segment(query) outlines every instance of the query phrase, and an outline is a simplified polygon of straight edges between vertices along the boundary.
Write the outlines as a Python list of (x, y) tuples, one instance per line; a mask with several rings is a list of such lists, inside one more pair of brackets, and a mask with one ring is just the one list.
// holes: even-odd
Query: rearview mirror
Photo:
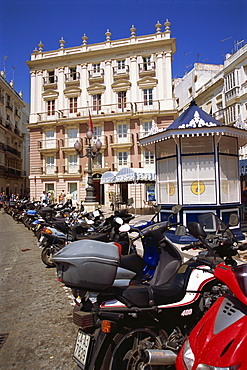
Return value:
[(180, 225), (176, 228), (175, 233), (175, 235), (179, 236), (183, 236), (186, 235), (186, 227), (182, 225)]
[(172, 208), (173, 215), (174, 214), (176, 214), (182, 209), (182, 205), (178, 204), (179, 205), (174, 205)]

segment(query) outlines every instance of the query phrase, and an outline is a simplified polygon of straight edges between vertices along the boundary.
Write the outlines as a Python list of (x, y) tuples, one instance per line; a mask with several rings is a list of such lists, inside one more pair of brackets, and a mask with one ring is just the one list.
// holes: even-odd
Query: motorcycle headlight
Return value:
[(240, 365), (236, 365), (225, 367), (217, 367), (203, 364), (199, 364), (196, 369), (197, 370), (238, 370), (240, 367)]
[(185, 345), (184, 343), (183, 356), (183, 360), (186, 370), (191, 370), (193, 366), (195, 358), (191, 348), (189, 340), (186, 340)]

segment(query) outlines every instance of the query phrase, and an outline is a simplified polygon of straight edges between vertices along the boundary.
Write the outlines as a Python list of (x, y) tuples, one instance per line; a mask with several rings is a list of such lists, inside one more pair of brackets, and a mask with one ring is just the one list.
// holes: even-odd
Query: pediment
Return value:
[(129, 90), (131, 86), (131, 82), (127, 80), (123, 79), (119, 80), (118, 80), (111, 85), (113, 90), (113, 91), (118, 92), (125, 91)]
[(81, 93), (82, 90), (79, 87), (73, 86), (69, 87), (67, 87), (64, 91), (64, 95), (69, 98), (74, 97), (78, 97)]
[(138, 86), (142, 89), (154, 88), (158, 83), (158, 79), (154, 78), (150, 76), (145, 76), (147, 77), (144, 77), (138, 81), (137, 82)]
[(48, 90), (47, 90), (42, 93), (43, 99), (47, 101), (48, 100), (53, 100), (58, 98), (59, 92), (58, 92), (54, 90), (50, 89)]
[(106, 88), (106, 86), (99, 83), (95, 83), (93, 84), (87, 88), (88, 93), (92, 95), (101, 94), (103, 94)]

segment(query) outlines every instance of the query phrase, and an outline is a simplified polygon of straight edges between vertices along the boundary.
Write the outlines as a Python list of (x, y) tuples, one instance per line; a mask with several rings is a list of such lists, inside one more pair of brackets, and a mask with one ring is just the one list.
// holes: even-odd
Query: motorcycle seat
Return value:
[(153, 285), (136, 285), (130, 286), (121, 292), (120, 296), (121, 296), (128, 301), (133, 305), (137, 307), (144, 307), (159, 306), (174, 303), (182, 300), (186, 293), (187, 282), (190, 274), (189, 268), (188, 267), (184, 269), (184, 264), (183, 268), (174, 275), (165, 283), (157, 286)]

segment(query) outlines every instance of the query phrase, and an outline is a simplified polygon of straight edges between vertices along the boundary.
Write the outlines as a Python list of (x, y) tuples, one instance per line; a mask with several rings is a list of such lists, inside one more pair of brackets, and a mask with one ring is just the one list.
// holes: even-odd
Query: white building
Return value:
[(99, 138), (103, 144), (100, 153), (93, 162), (93, 181), (96, 192), (96, 200), (102, 204), (110, 202), (112, 194), (119, 195), (122, 199), (135, 198), (136, 207), (142, 207), (144, 201), (148, 200), (148, 191), (151, 185), (146, 181), (134, 186), (125, 179), (117, 185), (109, 184), (100, 184), (100, 179), (105, 172), (110, 171), (118, 172), (125, 167), (136, 169), (142, 168), (144, 173), (154, 169), (154, 155), (140, 147), (138, 141), (141, 136), (151, 130), (167, 127), (176, 117), (172, 88), (172, 56), (175, 51), (175, 39), (171, 38), (170, 23), (166, 20), (164, 32), (159, 22), (155, 25), (156, 31), (153, 35), (137, 36), (135, 27), (131, 26), (129, 38), (112, 41), (109, 29), (105, 34), (105, 41), (97, 44), (88, 44), (86, 34), (82, 38), (82, 44), (76, 47), (65, 48), (65, 41), (61, 37), (59, 50), (45, 51), (42, 42), (38, 45), (39, 49), (34, 51), (28, 64), (31, 74), (31, 113), (28, 128), (30, 132), (30, 172), (31, 198), (36, 198), (44, 190), (53, 192), (56, 200), (62, 190), (72, 193), (75, 201), (79, 202), (85, 198), (85, 189), (87, 185), (87, 158), (79, 158), (74, 149), (75, 140), (81, 141), (83, 154), (85, 153), (88, 143), (85, 138), (88, 127), (88, 116), (90, 111), (94, 128), (94, 139)]
[[(236, 125), (239, 127), (247, 127), (247, 44), (232, 54), (227, 54), (223, 65), (216, 66), (207, 64), (195, 63), (194, 68), (180, 80), (174, 80), (174, 93), (178, 106), (180, 112), (186, 109), (191, 100), (195, 99), (197, 104), (204, 110), (215, 117), (219, 121), (228, 125)], [(247, 157), (247, 150), (241, 149), (240, 154), (241, 158)]]

